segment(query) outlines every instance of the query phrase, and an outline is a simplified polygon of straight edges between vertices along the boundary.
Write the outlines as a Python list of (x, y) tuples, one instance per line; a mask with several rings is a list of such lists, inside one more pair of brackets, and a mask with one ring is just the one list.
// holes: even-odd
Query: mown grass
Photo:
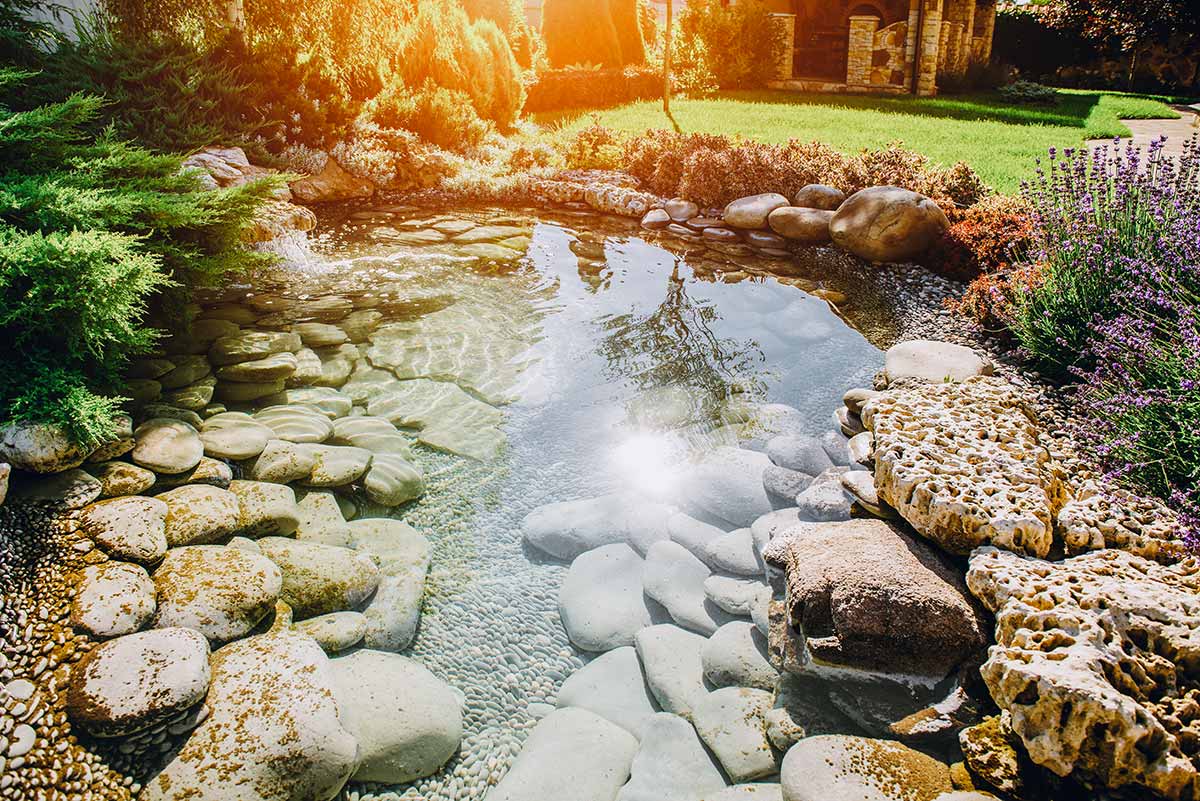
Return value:
[[(1050, 147), (1076, 147), (1086, 140), (1130, 135), (1120, 119), (1179, 118), (1161, 98), (1102, 92), (1062, 90), (1055, 107), (1015, 106), (994, 94), (944, 96), (938, 97), (829, 95), (765, 91), (724, 92), (704, 99), (678, 99), (671, 104), (675, 121), (684, 132), (719, 133), (778, 143), (794, 138), (804, 141), (818, 140), (847, 153), (898, 141), (944, 165), (964, 160), (999, 192), (1012, 193), (1032, 174), (1035, 159), (1045, 154)], [(534, 120), (546, 126), (573, 130), (589, 125), (595, 115), (607, 127), (630, 132), (672, 127), (657, 101), (635, 103), (604, 110), (535, 115)]]

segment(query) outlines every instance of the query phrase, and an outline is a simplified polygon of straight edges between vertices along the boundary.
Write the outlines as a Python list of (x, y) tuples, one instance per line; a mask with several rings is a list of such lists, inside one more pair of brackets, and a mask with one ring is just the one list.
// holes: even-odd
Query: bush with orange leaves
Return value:
[(1006, 337), (1011, 335), (1010, 327), (1015, 318), (1015, 304), (1020, 294), (1039, 287), (1044, 279), (1041, 265), (1022, 264), (997, 273), (986, 273), (973, 280), (960, 299), (948, 301), (947, 305), (951, 311), (961, 314), (971, 319), (983, 330)]
[(1032, 222), (1028, 205), (1017, 197), (991, 196), (966, 209), (951, 209), (947, 211), (951, 226), (925, 257), (924, 262), (930, 269), (956, 279), (969, 280), (984, 274), (1004, 272), (1026, 255), (1032, 232)]
[(847, 156), (820, 142), (805, 143), (795, 140), (779, 145), (701, 133), (685, 134), (662, 130), (653, 130), (625, 139), (623, 158), (625, 169), (640, 180), (647, 189), (662, 196), (681, 196), (705, 206), (721, 206), (739, 197), (774, 191), (789, 196), (808, 183), (826, 183), (851, 193), (870, 186), (885, 184), (899, 186), (923, 193), (948, 208), (972, 205), (988, 191), (978, 176), (963, 163), (945, 168), (895, 142), (885, 148)]

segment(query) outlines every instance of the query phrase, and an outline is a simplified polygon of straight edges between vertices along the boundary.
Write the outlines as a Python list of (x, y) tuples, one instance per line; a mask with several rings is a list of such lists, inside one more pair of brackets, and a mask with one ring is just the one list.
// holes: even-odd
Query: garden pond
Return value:
[(251, 283), (202, 294), (201, 303), (269, 330), (307, 321), (336, 323), (358, 344), (340, 346), (332, 382), (369, 414), (388, 417), (410, 436), (427, 487), (423, 497), (391, 511), (356, 496), (343, 509), (359, 516), (399, 516), (435, 543), (419, 634), (408, 653), (465, 696), (462, 749), (440, 773), (405, 789), (352, 785), (350, 797), (396, 793), (405, 798), (478, 799), (504, 776), (533, 726), (553, 708), (562, 682), (594, 657), (570, 644), (557, 603), (567, 566), (522, 542), (522, 520), (542, 504), (634, 491), (667, 503), (678, 502), (679, 482), (693, 461), (723, 444), (758, 449), (776, 426), (827, 436), (845, 389), (870, 385), (891, 335), (887, 300), (873, 295), (862, 264), (822, 248), (788, 261), (639, 229), (633, 222), (565, 211), (553, 213), (486, 209), (442, 213), (395, 207), (325, 211), (307, 256)]

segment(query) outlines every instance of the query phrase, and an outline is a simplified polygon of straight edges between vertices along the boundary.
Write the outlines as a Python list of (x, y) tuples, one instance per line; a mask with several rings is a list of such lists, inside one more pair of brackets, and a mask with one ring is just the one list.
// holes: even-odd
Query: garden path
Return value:
[[(1200, 132), (1200, 114), (1196, 108), (1191, 106), (1173, 106), (1181, 116), (1177, 119), (1125, 120), (1120, 121), (1127, 126), (1133, 134), (1132, 139), (1134, 145), (1140, 148), (1146, 148), (1154, 139), (1165, 135), (1167, 139), (1164, 153), (1176, 157), (1182, 155), (1184, 142), (1190, 137)], [(1108, 138), (1088, 141), (1089, 148), (1096, 148), (1112, 142)], [(1129, 142), (1131, 138), (1122, 138), (1121, 143)]]

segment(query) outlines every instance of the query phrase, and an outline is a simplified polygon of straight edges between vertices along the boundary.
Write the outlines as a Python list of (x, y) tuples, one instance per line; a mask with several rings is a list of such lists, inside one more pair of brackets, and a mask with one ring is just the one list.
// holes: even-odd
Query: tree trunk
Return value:
[(673, 12), (673, 0), (666, 0), (666, 27), (664, 41), (663, 74), (663, 107), (666, 114), (670, 116), (671, 82), (672, 44)]
[(238, 35), (244, 40), (246, 39), (246, 21), (244, 0), (227, 0), (226, 9), (227, 22), (230, 30)]

